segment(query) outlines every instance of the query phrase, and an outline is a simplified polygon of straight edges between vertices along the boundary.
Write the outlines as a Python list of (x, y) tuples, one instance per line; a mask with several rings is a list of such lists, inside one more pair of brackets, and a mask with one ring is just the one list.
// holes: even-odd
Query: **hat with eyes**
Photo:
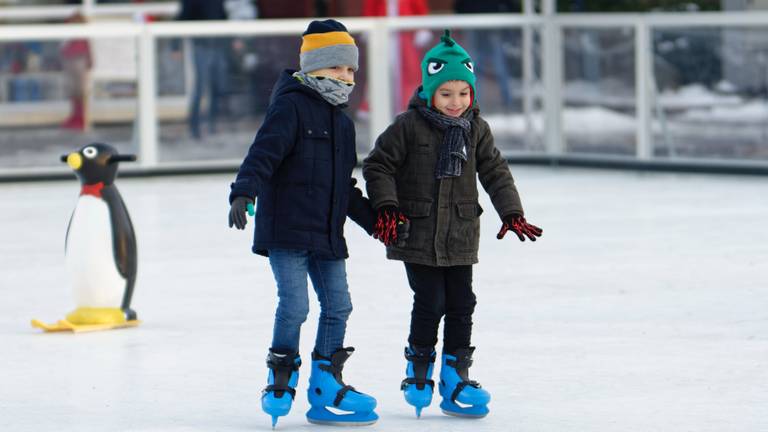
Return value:
[(457, 43), (450, 35), (450, 30), (446, 30), (439, 43), (425, 54), (421, 64), (422, 74), (422, 89), (419, 95), (431, 107), (434, 92), (445, 82), (453, 80), (465, 81), (470, 85), (472, 94), (472, 101), (474, 105), (476, 93), (475, 89), (476, 77), (474, 73), (474, 66), (470, 57), (466, 50)]

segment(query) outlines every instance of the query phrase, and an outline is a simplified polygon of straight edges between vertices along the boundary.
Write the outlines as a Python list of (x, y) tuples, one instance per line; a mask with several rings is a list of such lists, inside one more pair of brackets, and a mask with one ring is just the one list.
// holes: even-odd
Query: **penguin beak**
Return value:
[(114, 155), (110, 157), (108, 162), (109, 164), (121, 162), (129, 162), (136, 161), (137, 158), (136, 155), (129, 154), (125, 154), (123, 155)]
[(61, 159), (64, 163), (64, 160), (70, 167), (72, 169), (76, 171), (82, 166), (82, 158), (79, 153), (71, 153), (68, 155), (62, 156)]

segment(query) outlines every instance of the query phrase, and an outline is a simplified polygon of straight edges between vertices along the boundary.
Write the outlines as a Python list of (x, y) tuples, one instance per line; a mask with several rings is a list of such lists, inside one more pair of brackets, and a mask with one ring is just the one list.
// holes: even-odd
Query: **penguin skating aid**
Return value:
[[(310, 423), (329, 425), (350, 426), (370, 425), (378, 421), (378, 416), (374, 411), (377, 404), (375, 398), (357, 391), (351, 386), (345, 384), (342, 379), (342, 372), (344, 364), (354, 350), (353, 347), (339, 349), (329, 359), (313, 352), (312, 357), (312, 368), (308, 391), (308, 398), (311, 408), (305, 415)], [(333, 413), (330, 408), (348, 413), (340, 414)]]
[(139, 323), (136, 314), (130, 307), (137, 271), (136, 239), (130, 217), (121, 196), (114, 183), (119, 162), (136, 160), (134, 155), (121, 155), (112, 147), (105, 144), (91, 144), (60, 158), (74, 170), (81, 183), (81, 192), (67, 228), (65, 247), (65, 259), (74, 298), (77, 308), (57, 323), (49, 325), (33, 319), (32, 326), (48, 331), (70, 331), (74, 332), (93, 331), (135, 326)]

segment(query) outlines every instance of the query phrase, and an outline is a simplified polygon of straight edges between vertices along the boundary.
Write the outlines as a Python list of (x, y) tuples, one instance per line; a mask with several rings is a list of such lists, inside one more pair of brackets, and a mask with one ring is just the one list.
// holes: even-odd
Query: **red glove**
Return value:
[(527, 222), (523, 215), (513, 214), (512, 215), (508, 215), (503, 218), (503, 224), (496, 238), (501, 240), (508, 231), (513, 231), (521, 241), (525, 241), (525, 235), (532, 241), (536, 241), (536, 238), (541, 236), (544, 231), (540, 228)]
[(410, 221), (400, 209), (396, 206), (388, 205), (378, 209), (377, 219), (374, 228), (373, 237), (378, 239), (387, 246), (394, 245), (398, 247), (405, 247), (405, 240), (409, 237)]

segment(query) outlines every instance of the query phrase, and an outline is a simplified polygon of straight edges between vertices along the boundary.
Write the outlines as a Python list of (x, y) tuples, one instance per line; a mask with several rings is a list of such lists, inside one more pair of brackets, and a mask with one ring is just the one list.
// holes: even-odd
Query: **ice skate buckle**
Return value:
[(268, 385), (262, 392), (262, 396), (263, 396), (270, 392), (275, 392), (275, 396), (282, 397), (282, 394), (279, 394), (279, 392), (286, 392), (290, 394), (293, 400), (295, 397), (296, 392), (295, 389), (289, 386), (279, 385), (272, 384), (274, 385)]
[(408, 378), (404, 379), (401, 383), (401, 390), (405, 390), (406, 386), (412, 384), (418, 385), (422, 385), (419, 389), (423, 388), (427, 385), (433, 388), (435, 384), (434, 380), (430, 379), (423, 379), (413, 377), (415, 378)]

